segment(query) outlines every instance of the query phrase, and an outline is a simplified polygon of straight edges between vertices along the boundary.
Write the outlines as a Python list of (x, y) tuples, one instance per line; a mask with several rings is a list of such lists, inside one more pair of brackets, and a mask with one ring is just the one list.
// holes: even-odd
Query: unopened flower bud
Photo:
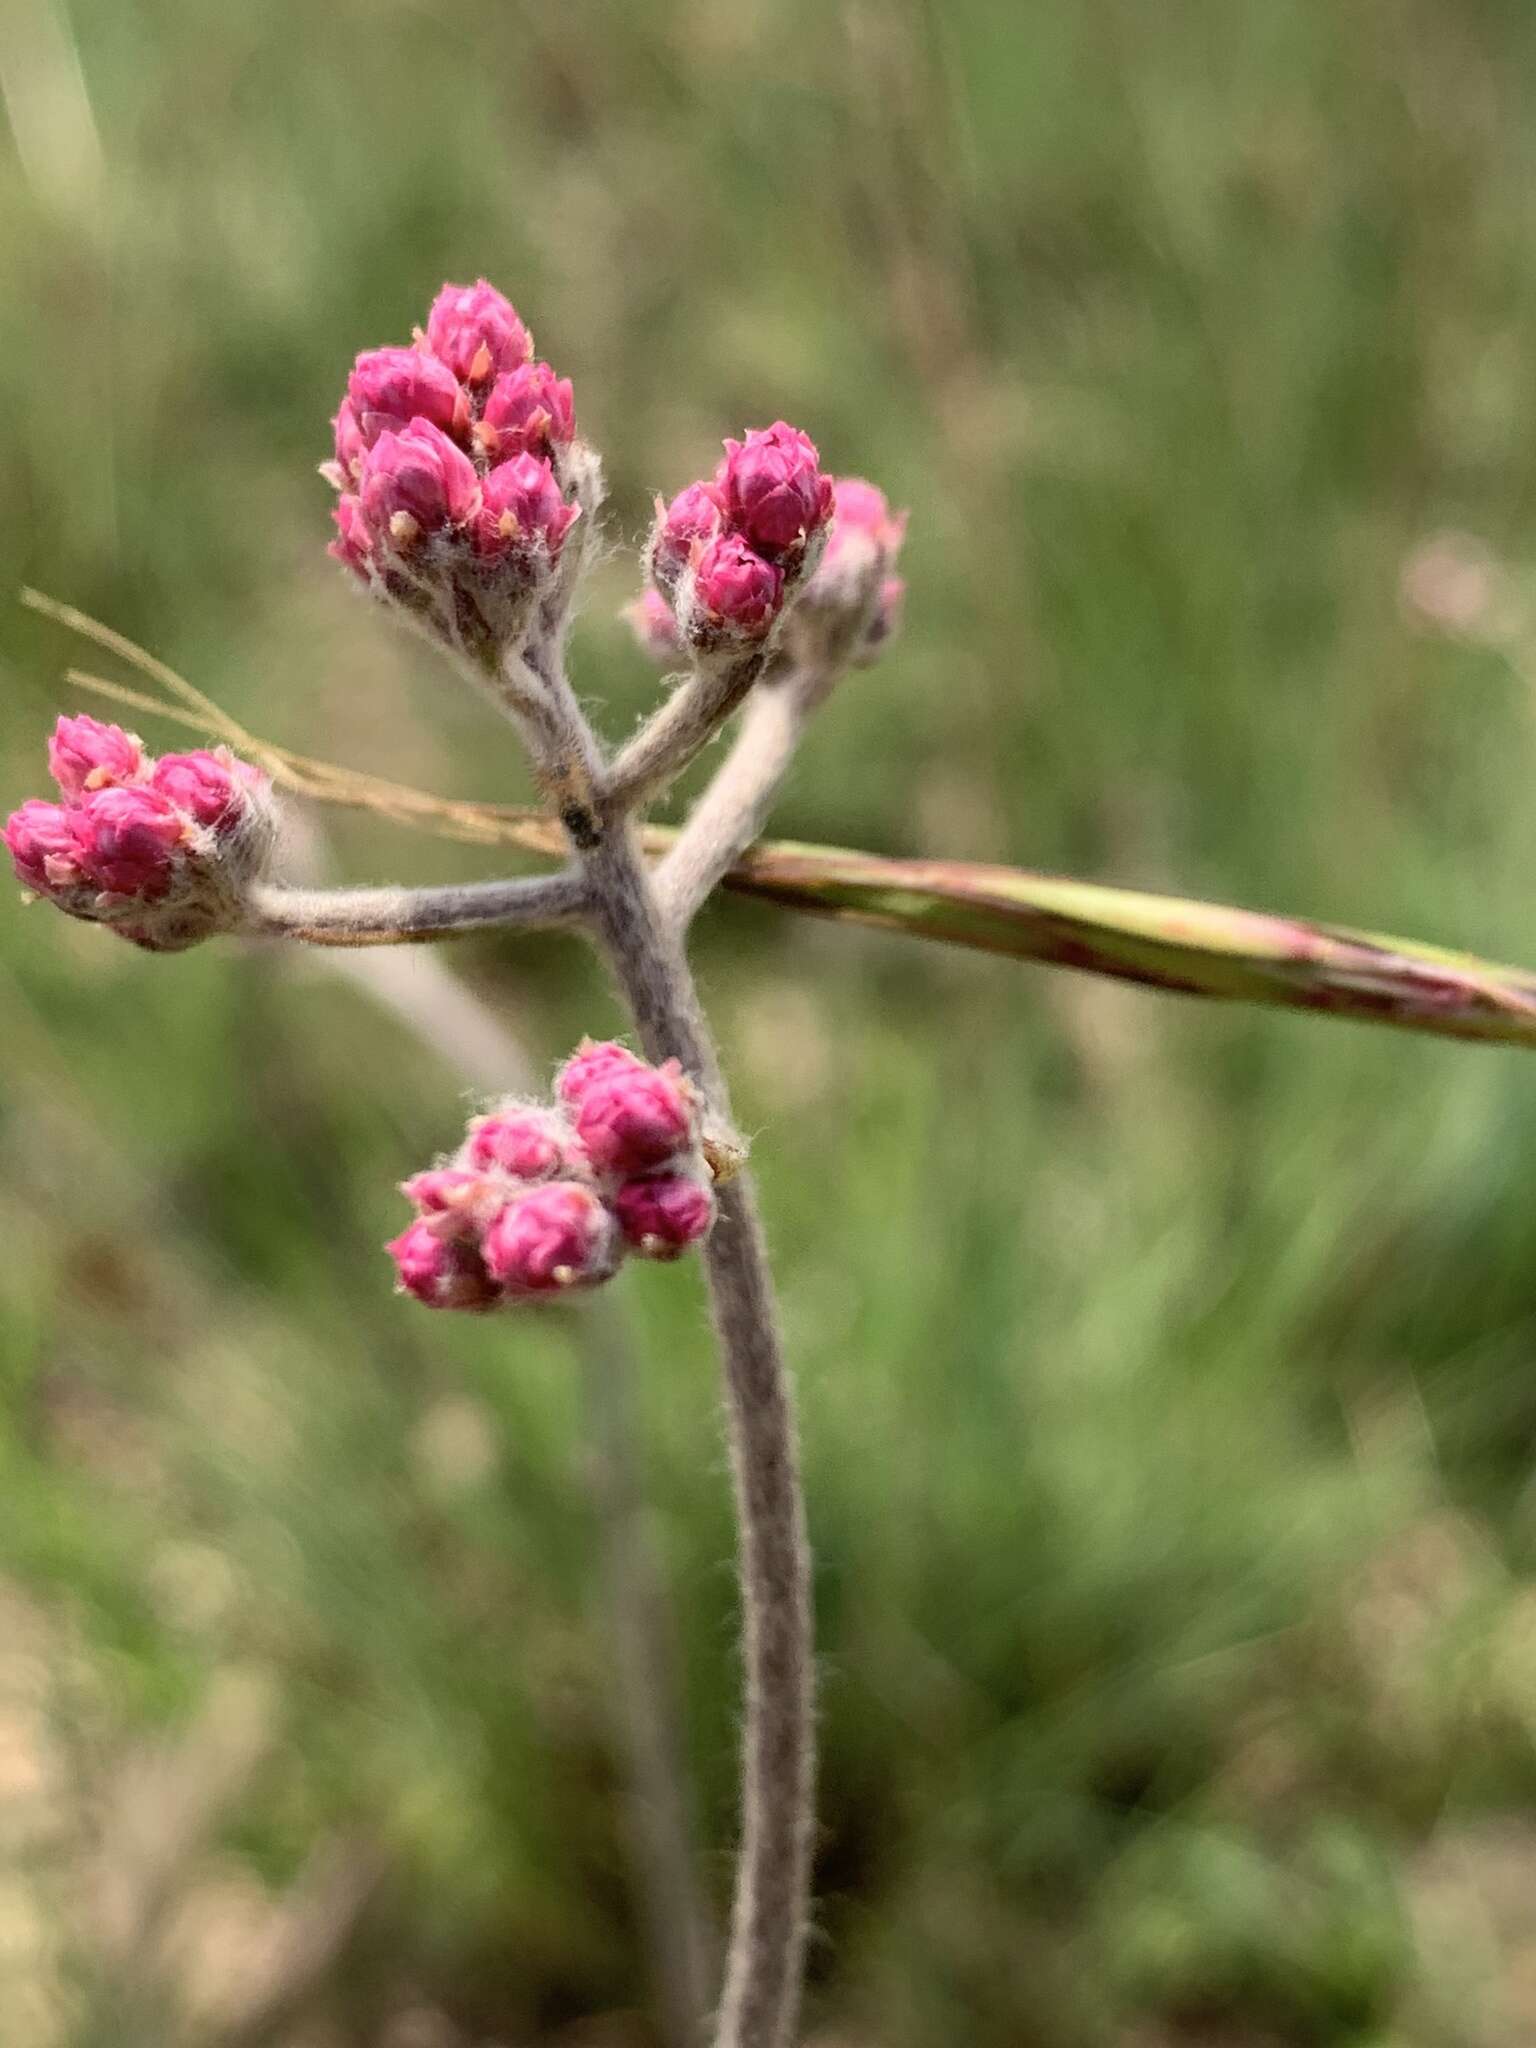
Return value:
[(484, 1174), (463, 1168), (448, 1167), (425, 1170), (403, 1183), (401, 1190), (441, 1236), (476, 1235), (504, 1197), (504, 1190), (491, 1184)]
[(832, 513), (832, 481), (820, 472), (817, 449), (806, 434), (781, 421), (765, 429), (748, 431), (743, 441), (726, 440), (726, 455), (717, 469), (715, 484), (727, 522), (758, 552), (774, 559), (798, 548), (825, 526)]
[(372, 539), (357, 496), (349, 492), (341, 496), (333, 509), (333, 518), (338, 530), (338, 538), (328, 544), (327, 553), (364, 579), (368, 579), (368, 567), (372, 554)]
[(575, 1132), (597, 1171), (636, 1175), (663, 1164), (689, 1148), (693, 1138), (692, 1104), (688, 1088), (674, 1061), (660, 1068), (640, 1067), (633, 1070), (617, 1070), (587, 1086), (575, 1108)]
[(187, 753), (161, 756), (154, 768), (150, 784), (199, 825), (227, 831), (235, 824), (249, 801), (253, 781), (226, 749), (211, 750), (201, 749)]
[(476, 551), (491, 560), (510, 553), (545, 554), (551, 562), (557, 559), (569, 528), (579, 516), (579, 508), (566, 502), (548, 461), (526, 453), (493, 468), (484, 481), (482, 508), (474, 528)]
[(69, 811), (59, 805), (38, 799), (27, 799), (8, 819), (3, 833), (17, 876), (24, 887), (42, 896), (76, 887), (85, 881)]
[(360, 487), (361, 516), (376, 545), (387, 541), (405, 552), (420, 536), (467, 523), (480, 508), (480, 481), (469, 458), (434, 424), (419, 416), (402, 432), (386, 432), (367, 450)]
[(464, 436), (469, 424), (468, 400), (457, 378), (445, 364), (420, 349), (409, 347), (384, 347), (359, 355), (349, 378), (346, 404), (337, 418), (337, 460), (345, 465), (341, 447), (344, 429), (350, 446), (354, 428), (365, 450), (372, 447), (385, 431), (399, 431), (420, 419), (457, 438)]
[(625, 1242), (642, 1257), (673, 1261), (708, 1232), (714, 1217), (714, 1199), (708, 1188), (687, 1174), (659, 1174), (654, 1177), (628, 1180), (619, 1187), (612, 1202)]
[(87, 715), (60, 716), (48, 748), (48, 768), (66, 798), (77, 798), (92, 790), (138, 780), (144, 767), (142, 742), (114, 724), (104, 724)]
[(350, 489), (358, 478), (367, 443), (350, 399), (344, 399), (332, 422), (335, 454), (334, 464), (327, 466), (327, 473), (334, 472), (330, 479), (341, 489)]
[(69, 815), (78, 856), (85, 877), (106, 893), (153, 903), (168, 892), (174, 876), (177, 856), (187, 836), (187, 823), (167, 797), (151, 787), (108, 787), (92, 793)]
[(493, 459), (506, 460), (522, 452), (545, 456), (571, 441), (576, 431), (571, 380), (558, 378), (547, 362), (526, 363), (496, 378), (475, 435)]
[(664, 505), (658, 499), (657, 518), (650, 545), (651, 570), (664, 589), (671, 590), (681, 572), (720, 530), (721, 518), (720, 505), (711, 486), (696, 481)]
[(471, 1124), (464, 1155), (473, 1166), (483, 1169), (496, 1168), (518, 1179), (539, 1180), (551, 1176), (567, 1164), (567, 1133), (561, 1120), (550, 1112), (525, 1107), (492, 1112)]
[(893, 558), (901, 546), (907, 523), (907, 514), (893, 514), (883, 491), (863, 478), (841, 477), (833, 480), (833, 518), (823, 568), (834, 562), (841, 551), (862, 541), (886, 557)]
[(399, 1287), (432, 1308), (482, 1311), (499, 1300), (499, 1288), (488, 1273), (479, 1251), (470, 1243), (441, 1235), (426, 1219), (418, 1219), (385, 1247), (395, 1264)]
[(659, 665), (674, 661), (681, 651), (682, 644), (673, 610), (658, 590), (650, 588), (621, 609), (621, 616), (627, 621), (642, 652)]
[(646, 1062), (620, 1043), (584, 1041), (564, 1064), (556, 1077), (555, 1092), (560, 1101), (576, 1107), (595, 1084), (615, 1074), (645, 1071)]
[(710, 542), (699, 559), (694, 573), (693, 596), (710, 619), (748, 638), (760, 637), (768, 632), (783, 602), (784, 572), (774, 563), (767, 561), (734, 532), (727, 532)]
[(606, 1208), (590, 1189), (574, 1182), (556, 1181), (537, 1187), (511, 1201), (490, 1224), (481, 1243), (487, 1271), (513, 1295), (552, 1293), (597, 1283), (612, 1273), (616, 1255), (615, 1229)]
[(483, 279), (468, 287), (445, 285), (436, 297), (429, 314), (425, 337), (426, 345), (458, 379), (480, 387), (532, 357), (532, 339), (510, 302)]

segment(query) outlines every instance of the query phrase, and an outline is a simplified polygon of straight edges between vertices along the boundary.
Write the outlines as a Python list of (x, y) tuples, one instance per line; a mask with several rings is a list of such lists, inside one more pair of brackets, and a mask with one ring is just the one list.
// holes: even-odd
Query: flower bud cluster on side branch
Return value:
[(700, 1146), (696, 1094), (674, 1061), (654, 1067), (615, 1042), (583, 1045), (561, 1070), (551, 1106), (508, 1101), (472, 1121), (457, 1154), (402, 1185), (417, 1217), (389, 1246), (401, 1289), (432, 1307), (481, 1310), (592, 1288), (612, 1277), (625, 1255), (672, 1261), (706, 1234), (714, 1218), (714, 1199)]
[(152, 757), (133, 734), (83, 715), (60, 718), (49, 746), (49, 764), (61, 800), (29, 799), (10, 815), (3, 832), (18, 879), (32, 896), (49, 901), (70, 916), (100, 924), (148, 951), (175, 952), (244, 924), (247, 894), (266, 866), (274, 836), (275, 814), (267, 777), (222, 748)]

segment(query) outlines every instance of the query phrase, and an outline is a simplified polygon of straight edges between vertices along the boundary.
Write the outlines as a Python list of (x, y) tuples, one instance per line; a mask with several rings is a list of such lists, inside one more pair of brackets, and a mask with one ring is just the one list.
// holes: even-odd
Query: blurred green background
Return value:
[[(607, 457), (614, 543), (577, 631), (581, 687), (622, 732), (656, 688), (618, 624), (650, 498), (706, 468), (723, 433), (785, 414), (911, 509), (906, 637), (830, 703), (781, 803), (782, 831), (884, 850), (999, 859), (1404, 931), (1531, 962), (1536, 717), (1519, 604), (1536, 511), (1536, 13), (1518, 0), (1063, 0), (584, 0), (466, 7), (399, 0), (0, 0), (0, 594), (30, 581), (145, 641), (268, 738), (442, 791), (505, 801), (527, 787), (511, 739), (326, 562), (328, 421), (354, 350), (407, 336), (442, 279), (488, 275), (516, 299)], [(808, 2035), (823, 2048), (1516, 2048), (1536, 2037), (1536, 1069), (1526, 1055), (1192, 1004), (722, 902), (697, 947), (760, 1170), (802, 1394), (823, 1660), (823, 1823)], [(19, 903), (0, 916), (0, 1991), (7, 2048), (658, 2048), (656, 1938), (634, 1856), (590, 1400), (568, 1321), (437, 1319), (392, 1299), (379, 1243), (401, 1223), (394, 1183), (453, 1138), (464, 1077), (327, 960), (211, 948), (158, 960)], [(625, 1276), (649, 1530), (668, 1597), (705, 1889), (718, 1912), (730, 1881), (737, 1679), (730, 1520), (698, 1274), (689, 1267)], [(619, 1024), (596, 969), (568, 942), (481, 940), (444, 955), (546, 1070), (581, 1032)], [(39, 790), (43, 738), (80, 647), (0, 599), (3, 800)], [(1448, 637), (1403, 610), (1402, 566), (1442, 528), (1471, 529), (1502, 563), (1503, 612)], [(488, 872), (486, 856), (341, 815), (325, 820), (337, 871), (366, 880)]]

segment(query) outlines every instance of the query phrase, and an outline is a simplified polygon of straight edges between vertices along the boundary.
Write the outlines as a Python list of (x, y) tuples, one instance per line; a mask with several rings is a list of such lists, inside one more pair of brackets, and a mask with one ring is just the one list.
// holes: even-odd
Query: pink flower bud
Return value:
[(334, 436), (335, 464), (340, 473), (341, 487), (345, 488), (356, 482), (367, 445), (356, 413), (350, 399), (344, 399), (332, 423)]
[(548, 461), (525, 453), (493, 468), (485, 479), (482, 510), (475, 526), (475, 546), (481, 554), (492, 558), (515, 551), (531, 553), (544, 548), (552, 561), (558, 557), (567, 531), (579, 515), (579, 507), (566, 503)]
[(96, 788), (136, 781), (144, 766), (142, 742), (116, 725), (102, 723), (87, 715), (59, 718), (47, 751), (50, 771), (66, 798), (76, 798)]
[(488, 1272), (514, 1295), (547, 1293), (594, 1283), (609, 1276), (614, 1264), (614, 1228), (609, 1214), (592, 1190), (575, 1183), (556, 1181), (534, 1189), (510, 1202), (491, 1223), (481, 1244)]
[(713, 1195), (700, 1181), (680, 1174), (663, 1174), (650, 1178), (625, 1181), (618, 1189), (612, 1203), (623, 1235), (628, 1245), (642, 1257), (671, 1261), (708, 1232), (714, 1217)]
[(538, 1180), (550, 1176), (565, 1164), (564, 1129), (553, 1113), (522, 1109), (494, 1112), (472, 1123), (464, 1155), (474, 1166), (484, 1169), (495, 1167), (519, 1179)]
[(333, 508), (333, 518), (338, 529), (338, 538), (328, 544), (327, 553), (367, 581), (372, 542), (359, 499), (351, 493), (344, 493)]
[(832, 560), (853, 542), (863, 540), (882, 553), (893, 558), (900, 547), (906, 529), (907, 514), (892, 514), (884, 493), (866, 480), (854, 477), (844, 477), (833, 480), (833, 521), (824, 563)]
[(500, 373), (512, 370), (532, 356), (533, 341), (510, 302), (483, 279), (469, 288), (444, 284), (429, 312), (425, 338), (427, 347), (448, 367), (455, 377), (473, 385), (485, 385)]
[(384, 347), (358, 356), (348, 381), (346, 405), (337, 417), (337, 459), (346, 467), (341, 445), (344, 426), (349, 438), (354, 427), (365, 449), (372, 447), (386, 430), (398, 431), (418, 420), (426, 420), (445, 433), (462, 437), (469, 423), (468, 399), (451, 370), (433, 356), (413, 347)]
[(616, 1070), (587, 1086), (575, 1108), (575, 1131), (597, 1171), (636, 1175), (668, 1161), (689, 1147), (693, 1133), (692, 1104), (675, 1061), (656, 1069)]
[(497, 1206), (501, 1197), (481, 1173), (457, 1168), (436, 1168), (419, 1173), (402, 1184), (402, 1191), (440, 1236), (477, 1235), (489, 1207)]
[(76, 851), (86, 878), (108, 894), (157, 900), (169, 890), (187, 829), (185, 821), (164, 794), (150, 787), (111, 787), (94, 792), (70, 815)]
[(701, 547), (718, 533), (721, 521), (720, 507), (712, 486), (697, 481), (687, 487), (665, 506), (658, 499), (657, 522), (652, 545), (652, 558), (657, 571), (665, 578), (674, 580)]
[(479, 1252), (471, 1244), (440, 1235), (428, 1221), (418, 1219), (385, 1247), (395, 1264), (399, 1287), (430, 1307), (442, 1309), (479, 1310), (492, 1306), (499, 1299), (499, 1290), (487, 1272)]
[(476, 435), (491, 456), (504, 461), (519, 453), (550, 454), (555, 446), (569, 444), (575, 433), (572, 382), (558, 378), (547, 363), (525, 363), (498, 378), (489, 396)]
[(682, 644), (673, 612), (663, 596), (656, 589), (648, 589), (621, 610), (621, 616), (627, 621), (642, 652), (659, 664), (669, 663), (680, 653)]
[(584, 1041), (575, 1053), (561, 1068), (556, 1079), (555, 1092), (560, 1101), (577, 1106), (597, 1082), (617, 1073), (630, 1073), (646, 1070), (646, 1062), (620, 1043)]
[(368, 451), (364, 463), (360, 489), (361, 516), (375, 541), (391, 539), (398, 548), (409, 548), (421, 534), (468, 522), (480, 508), (480, 482), (471, 461), (437, 426), (418, 416), (404, 432), (384, 432)]
[(248, 802), (249, 770), (243, 775), (227, 750), (196, 750), (190, 753), (161, 756), (150, 779), (153, 787), (201, 826), (231, 828)]
[(832, 484), (820, 471), (817, 449), (807, 436), (782, 421), (766, 429), (749, 431), (742, 442), (729, 440), (715, 480), (726, 518), (757, 551), (774, 557), (796, 547), (827, 522), (832, 510)]
[(25, 888), (44, 895), (81, 884), (84, 880), (70, 813), (57, 804), (30, 798), (11, 814), (4, 829), (4, 838), (12, 858), (16, 874)]
[(725, 533), (708, 545), (696, 566), (694, 596), (710, 615), (751, 638), (767, 632), (781, 606), (784, 576), (779, 566), (765, 560), (735, 533)]

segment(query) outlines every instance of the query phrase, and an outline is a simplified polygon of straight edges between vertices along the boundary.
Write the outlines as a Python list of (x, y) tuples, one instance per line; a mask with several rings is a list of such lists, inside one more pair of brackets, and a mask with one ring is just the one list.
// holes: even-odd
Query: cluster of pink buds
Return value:
[(443, 286), (412, 346), (377, 348), (357, 356), (334, 426), (335, 453), (321, 471), (339, 492), (331, 553), (379, 595), (402, 605), (450, 639), (484, 657), (521, 638), (536, 597), (549, 590), (577, 518), (596, 509), (601, 483), (595, 455), (577, 439), (571, 384), (533, 356), (533, 339), (511, 304), (484, 280), (471, 287)]
[(552, 1105), (505, 1102), (473, 1120), (453, 1158), (403, 1183), (417, 1217), (388, 1247), (402, 1289), (432, 1307), (479, 1310), (594, 1287), (612, 1276), (627, 1253), (655, 1260), (674, 1260), (709, 1230), (715, 1206), (700, 1148), (695, 1093), (674, 1061), (655, 1068), (617, 1043), (586, 1044), (560, 1069)]
[(131, 942), (153, 951), (177, 951), (239, 924), (246, 890), (261, 871), (272, 843), (274, 818), (267, 778), (220, 747), (152, 758), (134, 735), (85, 715), (60, 718), (49, 746), (49, 767), (63, 800), (28, 799), (9, 817), (3, 832), (18, 878), (28, 891), (78, 918), (104, 924)]
[[(699, 653), (763, 642), (793, 598), (814, 574), (834, 507), (832, 481), (822, 473), (816, 448), (805, 434), (781, 421), (765, 429), (749, 431), (741, 441), (728, 440), (712, 481), (691, 484), (666, 505), (660, 501), (646, 556), (650, 579), (670, 613), (677, 642)], [(643, 602), (636, 622), (653, 644), (666, 637), (659, 611)]]
[[(735, 462), (740, 468), (753, 450), (748, 480), (785, 472), (795, 451), (814, 462), (815, 452), (806, 438), (781, 425), (732, 444), (713, 484), (693, 484), (660, 513), (651, 544), (652, 584), (624, 610), (640, 649), (660, 666), (678, 660), (685, 648), (679, 603), (684, 568), (693, 565), (693, 632), (718, 635), (717, 614), (746, 638), (768, 630), (792, 590), (783, 566), (722, 531), (724, 505), (749, 501), (749, 486), (735, 479), (733, 493), (725, 488)], [(880, 489), (860, 478), (819, 478), (813, 492), (803, 467), (798, 476), (796, 508), (813, 501), (825, 530), (825, 542), (808, 578), (801, 563), (802, 590), (786, 621), (786, 651), (818, 666), (871, 663), (899, 627), (905, 583), (894, 571), (906, 528), (906, 513), (894, 513)], [(768, 524), (779, 514), (783, 525), (797, 513), (784, 508), (785, 481), (764, 493)], [(754, 444), (777, 436), (767, 457), (760, 457)], [(719, 556), (711, 554), (722, 538), (734, 540)]]

